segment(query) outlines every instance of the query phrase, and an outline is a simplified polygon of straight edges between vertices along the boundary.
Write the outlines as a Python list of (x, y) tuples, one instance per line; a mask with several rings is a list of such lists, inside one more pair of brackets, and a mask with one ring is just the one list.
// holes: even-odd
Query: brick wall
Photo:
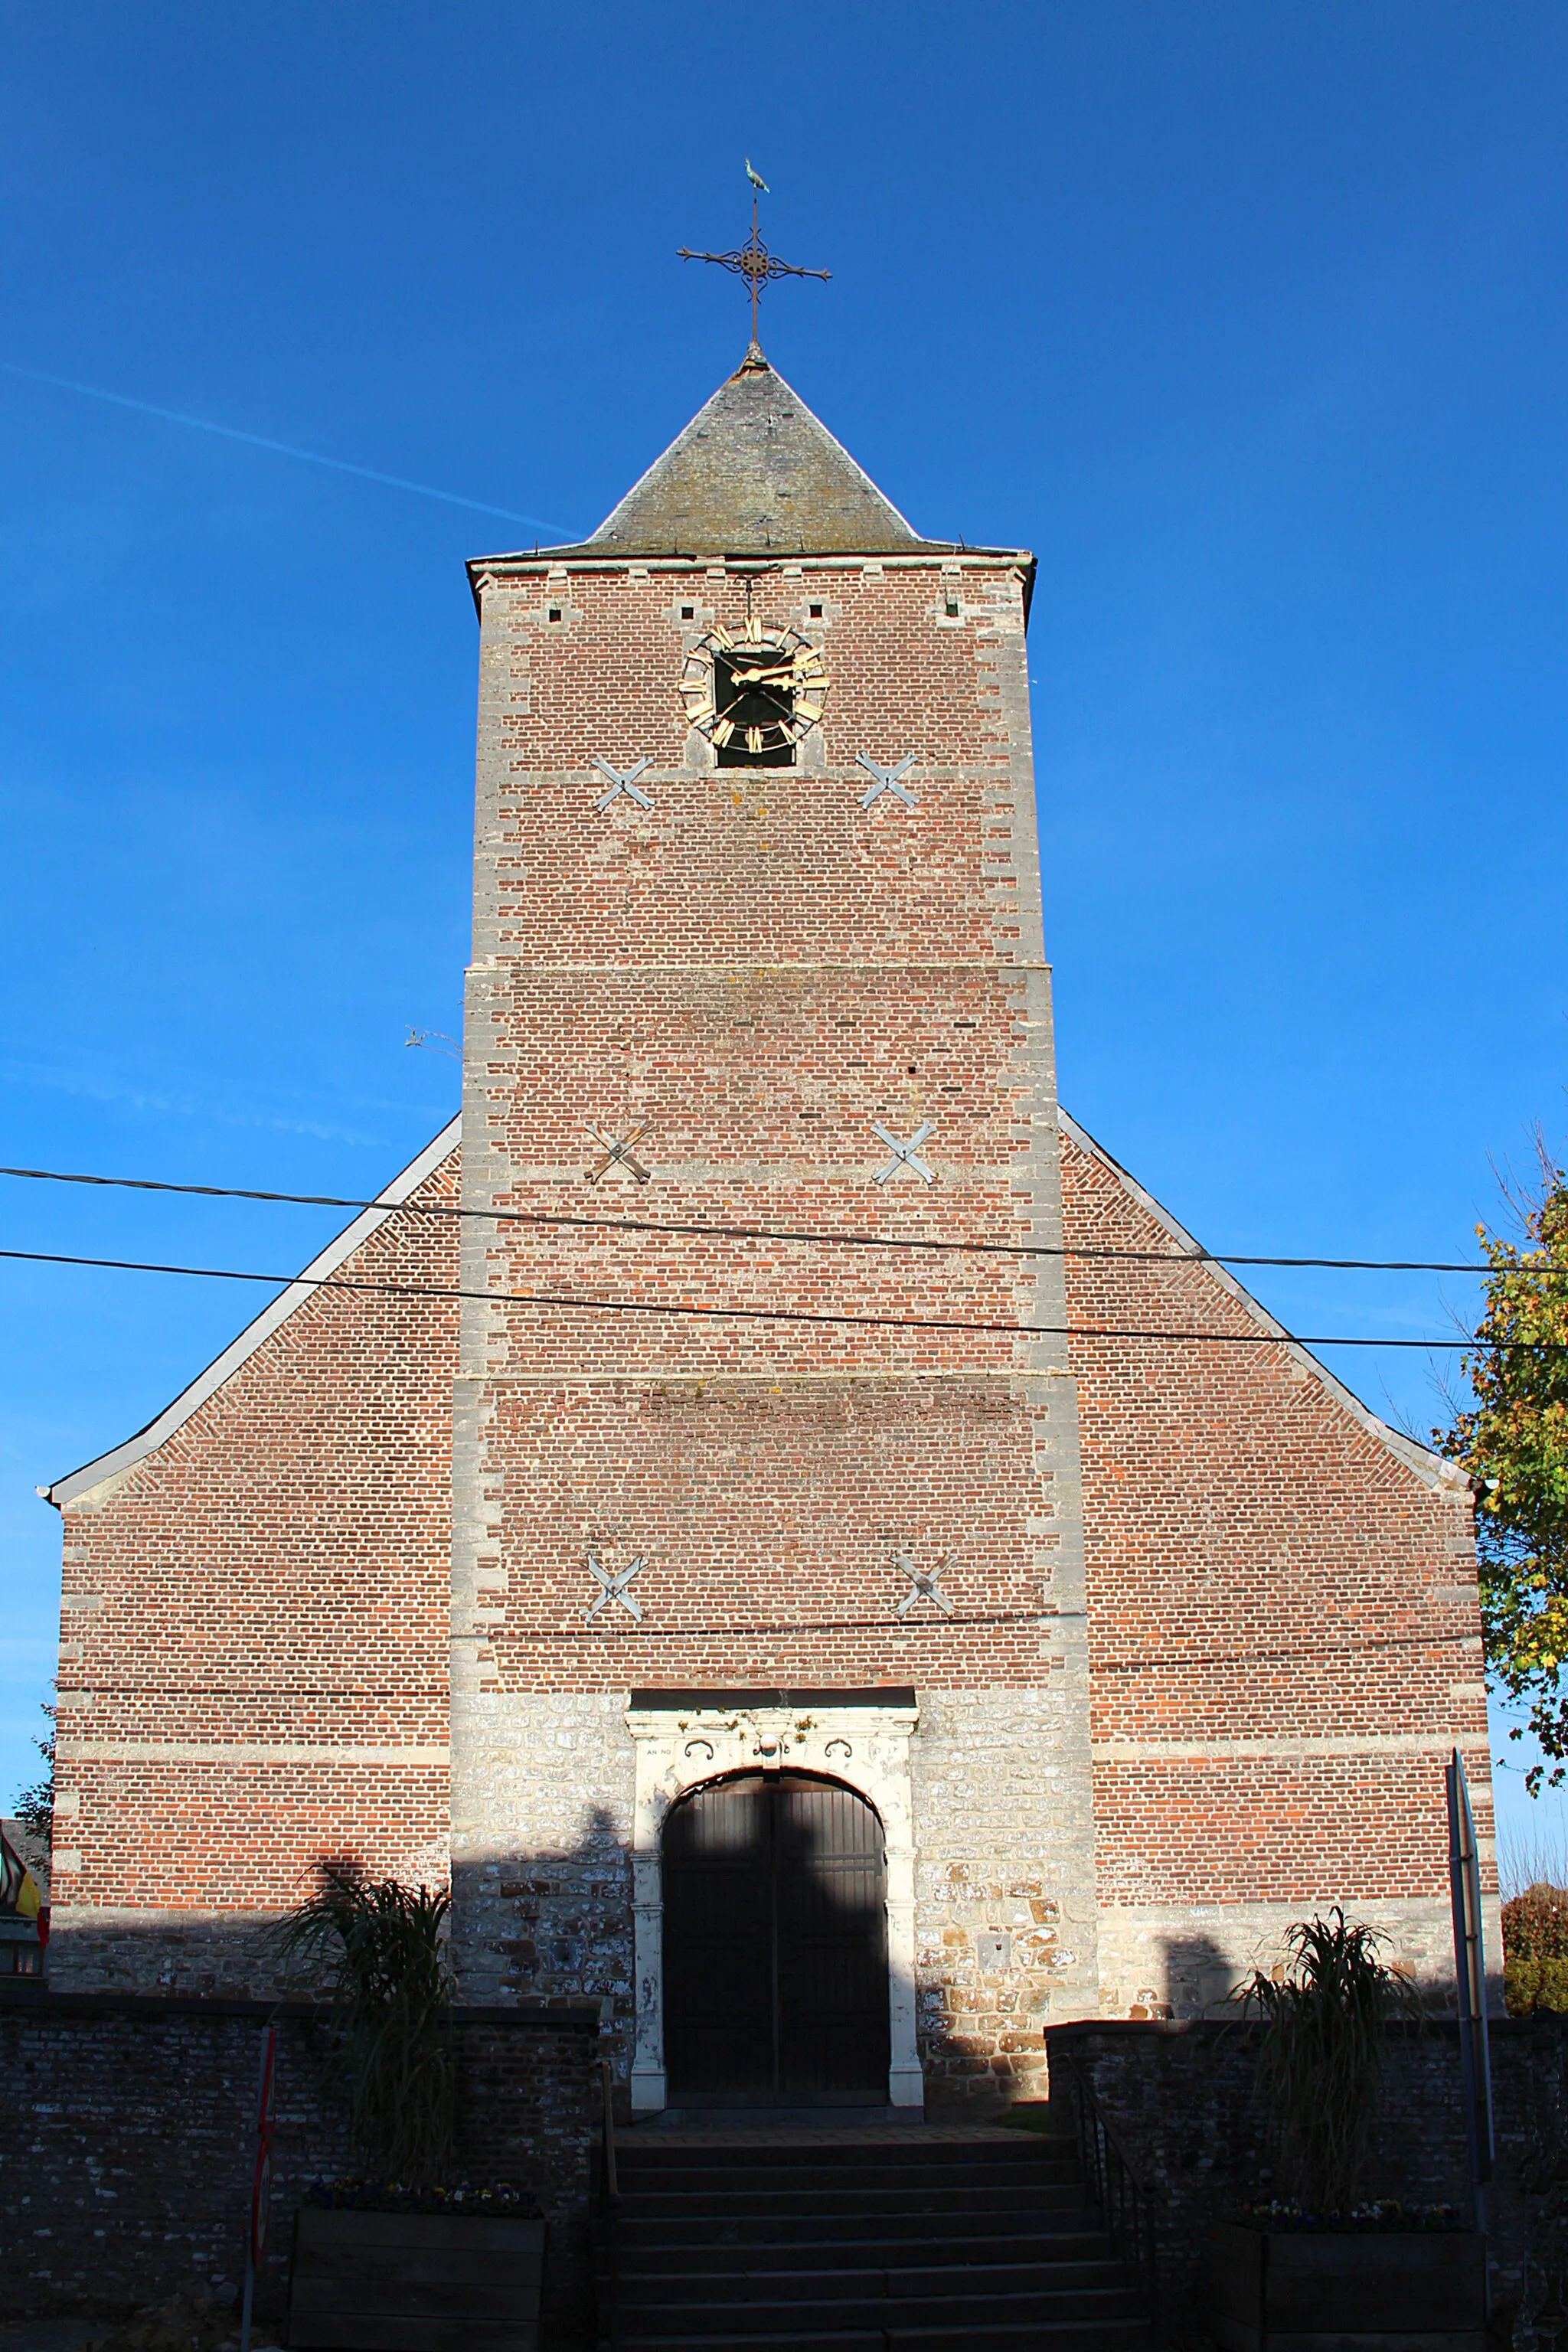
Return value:
[[(1079, 1328), (1230, 1335), (1245, 1344), (1194, 1346), (1180, 1339), (1076, 1339), (1087, 1537), (1103, 1998), (1110, 2013), (1200, 2012), (1256, 1960), (1273, 1961), (1286, 1924), (1315, 1906), (1343, 1901), (1392, 1934), (1396, 1960), (1423, 1982), (1451, 1977), (1444, 1769), (1455, 1744), (1463, 1749), (1485, 1852), (1493, 1828), (1471, 1511), (1463, 1482), (1373, 1419), (1297, 1349), (1257, 1339), (1260, 1325), (1235, 1284), (1213, 1267), (1081, 1257), (1068, 1262), (1068, 1312)], [(1119, 1169), (1068, 1125), (1063, 1171), (1068, 1234), (1078, 1247), (1168, 1252), (1191, 1244)], [(1487, 1941), (1502, 1949), (1493, 1895)]]
[[(154, 1984), (174, 1990), (243, 1991), (273, 1977), (250, 1927), (299, 1899), (319, 1858), (338, 1856), (438, 1882), (446, 1877), (448, 1790), (447, 1621), (450, 1532), (450, 1401), (456, 1309), (445, 1300), (318, 1290), (154, 1451), (67, 1504), (58, 1708), (52, 1969), (62, 1982)], [(404, 1213), (383, 1223), (340, 1272), (368, 1282), (452, 1283), (458, 1257), (453, 1219)], [(451, 1202), (458, 1171), (450, 1160), (428, 1177), (415, 1201)]]
[[(826, 643), (837, 682), (797, 771), (714, 771), (674, 691), (684, 653), (715, 615), (738, 627), (747, 592), (736, 575), (595, 572), (503, 583), (486, 593), (474, 968), (468, 999), (464, 1192), (470, 1209), (1008, 1236), (1058, 1228), (1048, 1021), (1035, 912), (1018, 898), (1035, 876), (1026, 722), (1019, 721), (1022, 598), (1016, 569), (976, 566), (965, 619), (947, 620), (939, 569), (802, 565), (765, 583), (769, 610)], [(1004, 1337), (474, 1306), (466, 1310), (462, 1376), (468, 1439), (458, 1460), (459, 1639), (471, 1628), (473, 1688), (617, 1690), (638, 1679), (746, 1681), (996, 1680), (1031, 1685), (1062, 1651), (1054, 1575), (1077, 1504), (1066, 1365), (1054, 1423), (1031, 1383), (1053, 1381), (1051, 1349)], [(1060, 1270), (1047, 1264), (488, 1224), (467, 1223), (465, 1286), (899, 1318), (1029, 1320)], [(586, 1543), (642, 1555), (640, 1629), (613, 1608), (584, 1630)], [(972, 1635), (929, 1609), (895, 1622), (894, 1546), (952, 1556), (947, 1587)], [(914, 813), (888, 795), (866, 811), (853, 749), (918, 753)], [(889, 1156), (871, 1122), (907, 1136), (928, 1118), (938, 1183), (872, 1181)], [(595, 1124), (620, 1137), (645, 1123), (646, 1186), (617, 1171), (589, 1190)], [(647, 813), (621, 798), (600, 814), (595, 753), (622, 766), (651, 753)]]
[[(1246, 2200), (1284, 2192), (1274, 2170), (1268, 2120), (1254, 2095), (1254, 2046), (1237, 2023), (1194, 2022), (1065, 2024), (1047, 2036), (1052, 2059), (1068, 2053), (1084, 2071), (1133, 2164), (1152, 2191), (1165, 2315), (1181, 2328), (1201, 2322), (1208, 2237), (1215, 2221)], [(1568, 2333), (1568, 2021), (1545, 2014), (1530, 2020), (1494, 2020), (1490, 2032), (1498, 2168), (1487, 2200), (1497, 2339), (1518, 2352), (1561, 2352)], [(1457, 2024), (1436, 2020), (1417, 2031), (1392, 2027), (1385, 2044), (1384, 2097), (1365, 2193), (1454, 2205), (1468, 2219), (1470, 2192), (1460, 2104)], [(1058, 2067), (1057, 2092), (1069, 2095), (1065, 2069)]]
[[(310, 2179), (342, 2169), (345, 2158), (335, 2095), (325, 2074), (329, 2037), (320, 2016), (300, 2004), (52, 1993), (41, 2000), (0, 1999), (0, 2253), (10, 2317), (79, 2311), (110, 2318), (163, 2300), (185, 2284), (239, 2285), (250, 2189), (260, 2027), (274, 2017), (280, 2027), (272, 2200), (259, 2312), (271, 2324), (283, 2318), (293, 2214)], [(551, 2221), (545, 2306), (555, 2341), (581, 2341), (588, 2305), (585, 2251), (598, 2013), (580, 2005), (577, 2011), (458, 2013), (459, 2165), (475, 2179), (506, 2179), (532, 2187)]]

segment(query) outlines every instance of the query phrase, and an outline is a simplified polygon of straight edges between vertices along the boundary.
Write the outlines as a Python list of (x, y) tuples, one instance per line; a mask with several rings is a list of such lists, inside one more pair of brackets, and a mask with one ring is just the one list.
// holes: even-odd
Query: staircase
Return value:
[(620, 2200), (605, 2225), (601, 2251), (601, 2345), (621, 2352), (1147, 2352), (1153, 2343), (1139, 2288), (1113, 2255), (1098, 2209), (1085, 2197), (1073, 2141), (997, 2128), (927, 2127), (915, 2125), (851, 2131), (702, 2133), (649, 2128), (616, 2136)]

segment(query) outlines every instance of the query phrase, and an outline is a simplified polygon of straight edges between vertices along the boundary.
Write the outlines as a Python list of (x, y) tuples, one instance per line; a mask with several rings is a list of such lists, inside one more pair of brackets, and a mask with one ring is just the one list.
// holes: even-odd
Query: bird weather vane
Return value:
[(759, 237), (757, 194), (772, 192), (747, 157), (746, 174), (752, 188), (752, 230), (748, 245), (725, 254), (679, 248), (679, 258), (696, 259), (723, 267), (749, 282), (752, 319), (750, 354), (761, 352), (758, 338), (758, 307), (762, 289), (772, 279), (792, 275), (828, 281), (831, 272), (809, 269), (778, 260)]

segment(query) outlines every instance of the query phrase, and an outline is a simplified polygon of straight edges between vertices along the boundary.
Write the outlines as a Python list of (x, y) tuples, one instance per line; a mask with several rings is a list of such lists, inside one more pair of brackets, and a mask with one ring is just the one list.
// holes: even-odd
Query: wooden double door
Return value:
[(888, 2095), (889, 2021), (884, 1843), (877, 1813), (854, 1790), (805, 1774), (783, 1771), (742, 1775), (700, 1787), (671, 1808), (662, 1843), (666, 2062), (672, 2105), (881, 2105)]

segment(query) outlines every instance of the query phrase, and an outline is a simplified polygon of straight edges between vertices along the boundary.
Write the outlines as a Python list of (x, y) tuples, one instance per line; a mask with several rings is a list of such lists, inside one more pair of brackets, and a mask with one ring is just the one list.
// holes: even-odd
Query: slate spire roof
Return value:
[(580, 551), (608, 556), (912, 552), (937, 544), (921, 539), (753, 344), (740, 365), (585, 541)]

